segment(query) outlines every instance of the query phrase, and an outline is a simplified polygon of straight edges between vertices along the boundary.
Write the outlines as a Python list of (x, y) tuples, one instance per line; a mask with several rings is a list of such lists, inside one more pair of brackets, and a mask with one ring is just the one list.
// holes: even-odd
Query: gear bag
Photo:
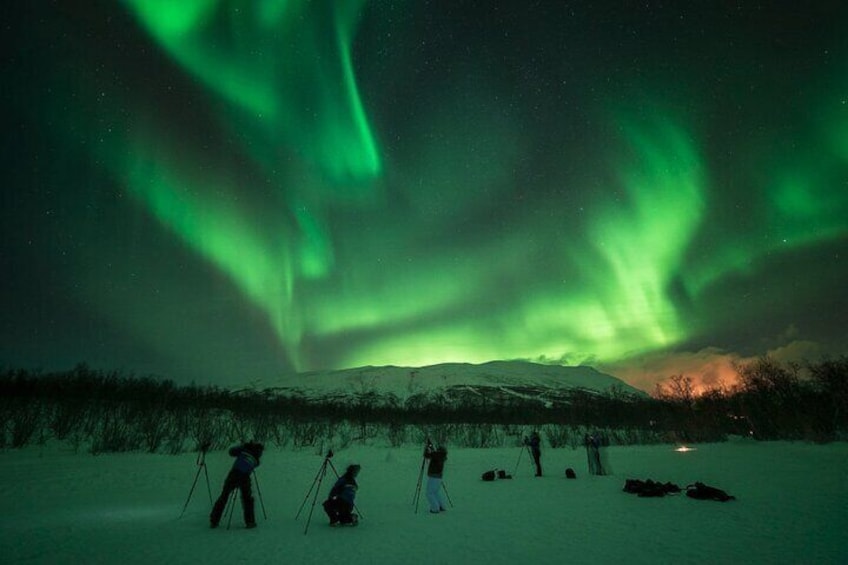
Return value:
[(730, 495), (723, 490), (699, 482), (686, 486), (686, 494), (688, 497), (702, 500), (714, 500), (722, 502), (725, 502), (729, 500), (735, 500), (735, 497)]

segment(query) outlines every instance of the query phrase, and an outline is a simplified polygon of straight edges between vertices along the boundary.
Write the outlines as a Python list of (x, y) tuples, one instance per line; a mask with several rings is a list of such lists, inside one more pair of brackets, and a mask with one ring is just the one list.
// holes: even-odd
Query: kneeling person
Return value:
[(330, 520), (330, 525), (334, 526), (338, 524), (349, 525), (355, 525), (358, 519), (357, 515), (353, 513), (355, 496), (358, 488), (356, 478), (360, 470), (360, 466), (355, 464), (349, 466), (344, 474), (340, 476), (330, 491), (328, 499), (322, 504)]

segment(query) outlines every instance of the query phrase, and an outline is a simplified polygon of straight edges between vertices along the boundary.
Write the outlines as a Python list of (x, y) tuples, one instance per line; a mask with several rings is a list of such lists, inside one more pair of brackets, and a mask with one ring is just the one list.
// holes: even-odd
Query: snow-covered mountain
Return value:
[(301, 396), (315, 400), (339, 400), (365, 395), (381, 399), (392, 398), (402, 403), (414, 398), (431, 401), (438, 400), (458, 404), (481, 399), (493, 402), (526, 401), (538, 401), (549, 406), (566, 400), (578, 391), (593, 394), (619, 393), (644, 398), (646, 393), (629, 385), (617, 378), (586, 366), (570, 367), (538, 364), (521, 361), (494, 361), (482, 364), (448, 363), (423, 367), (371, 366), (341, 370), (308, 372), (289, 375), (263, 383), (265, 391), (278, 394)]

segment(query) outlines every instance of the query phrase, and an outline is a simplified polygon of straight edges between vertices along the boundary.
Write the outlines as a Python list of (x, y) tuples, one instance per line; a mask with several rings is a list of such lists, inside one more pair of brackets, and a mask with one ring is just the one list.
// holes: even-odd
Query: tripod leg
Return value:
[[(535, 459), (533, 456), (529, 446), (525, 446), (526, 449), (528, 454), (528, 463), (533, 467), (535, 467)], [(535, 474), (535, 469), (534, 472)]]
[(209, 478), (208, 473), (208, 469), (204, 461), (203, 468), (205, 475), (210, 504), (213, 504), (213, 500), (211, 491), (211, 487)]
[(441, 485), (449, 502), (452, 508), (454, 505), (451, 498), (449, 494), (445, 483), (443, 479)]
[[(180, 517), (181, 518), (186, 510), (191, 498), (201, 472), (201, 467), (198, 467), (198, 469), (186, 501), (182, 510)], [(210, 503), (211, 501), (211, 489), (210, 491)], [(207, 476), (207, 485), (208, 483), (208, 474)]]
[(514, 475), (516, 475), (521, 459), (523, 455), (524, 449), (519, 450), (519, 454), (513, 474)]
[(426, 458), (422, 458), (422, 461), (418, 477), (415, 493), (413, 499), (413, 504), (415, 507), (415, 512), (417, 515), (420, 496), (422, 486), (423, 476)]
[(323, 476), (326, 471), (326, 460), (325, 460), (315, 477), (312, 484), (303, 501), (296, 515), (295, 519), (297, 520), (305, 505), (316, 486), (320, 484), (320, 480)]
[(304, 530), (304, 535), (306, 535), (308, 531), (314, 509), (320, 489), (320, 486), (326, 473), (327, 463), (330, 460), (325, 458), (325, 460), (319, 472), (319, 476), (317, 481), (317, 485), (314, 491), (313, 499), (309, 514), (307, 519), (307, 523)]
[(258, 477), (256, 474), (255, 469), (253, 472), (254, 483), (255, 481), (258, 496), (260, 501), (260, 505), (262, 509), (265, 520), (267, 520), (267, 514), (265, 508), (264, 503), (259, 484)]
[[(234, 488), (231, 492), (228, 503), (229, 511), (228, 516), (228, 520), (227, 529), (229, 530), (231, 526), (231, 523), (237, 496), (239, 488)], [(226, 507), (225, 510), (226, 513)]]

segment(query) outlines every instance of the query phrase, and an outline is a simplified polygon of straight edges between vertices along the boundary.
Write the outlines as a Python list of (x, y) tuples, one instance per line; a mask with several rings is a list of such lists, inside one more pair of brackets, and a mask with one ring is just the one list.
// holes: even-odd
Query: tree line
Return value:
[(721, 420), (735, 422), (737, 428), (758, 439), (773, 440), (777, 439), (823, 441), (844, 440), (848, 431), (848, 357), (842, 356), (838, 358), (806, 363), (781, 363), (767, 356), (736, 366), (739, 382), (732, 387), (716, 386), (699, 395), (695, 394), (692, 379), (682, 374), (673, 376), (657, 387), (654, 396), (664, 402), (674, 424), (684, 434), (697, 438), (700, 430), (721, 427)]
[(476, 400), (450, 404), (420, 393), (403, 400), (363, 388), (350, 399), (318, 401), (297, 395), (282, 395), (266, 390), (231, 391), (212, 386), (176, 386), (172, 381), (92, 369), (82, 363), (70, 371), (43, 373), (11, 368), (0, 373), (0, 448), (16, 448), (56, 439), (92, 453), (132, 451), (180, 453), (208, 443), (214, 450), (248, 438), (280, 446), (313, 447), (322, 452), (328, 446), (339, 448), (354, 442), (386, 442), (392, 446), (423, 442), (426, 437), (468, 448), (518, 445), (530, 429), (538, 429), (551, 447), (578, 447), (588, 431), (599, 432), (609, 444), (722, 441), (730, 435), (743, 435), (765, 440), (788, 439), (827, 441), (846, 438), (848, 420), (848, 357), (805, 364), (782, 364), (766, 357), (738, 367), (739, 384), (733, 387), (717, 387), (696, 395), (691, 378), (684, 375), (672, 376), (649, 397), (629, 395), (615, 389), (604, 395), (576, 389), (552, 404), (519, 397), (493, 402), (480, 395)]

